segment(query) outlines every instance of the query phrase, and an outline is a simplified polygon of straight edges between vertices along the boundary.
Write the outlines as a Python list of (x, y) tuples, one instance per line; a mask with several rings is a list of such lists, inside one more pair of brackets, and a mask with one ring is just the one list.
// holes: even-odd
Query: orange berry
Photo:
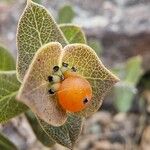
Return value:
[(65, 79), (61, 84), (59, 89), (57, 93), (58, 97), (59, 104), (66, 110), (72, 112), (77, 112), (83, 110), (88, 104), (92, 97), (92, 89), (88, 81), (85, 79), (79, 76), (68, 76), (68, 78), (65, 78)]
[(69, 70), (68, 70), (64, 72), (64, 78), (73, 77), (82, 77), (80, 75), (75, 72), (73, 72)]

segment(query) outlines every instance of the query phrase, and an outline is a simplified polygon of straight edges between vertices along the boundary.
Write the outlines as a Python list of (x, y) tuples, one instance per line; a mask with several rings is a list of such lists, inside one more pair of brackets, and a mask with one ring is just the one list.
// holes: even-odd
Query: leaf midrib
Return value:
[(15, 96), (17, 94), (18, 90), (16, 91), (15, 91), (7, 95), (2, 97), (0, 100), (0, 102), (6, 99), (7, 98)]
[(78, 34), (79, 33), (81, 32), (79, 31), (77, 31), (74, 36), (69, 39), (69, 43), (73, 43), (72, 42), (74, 39)]
[(41, 38), (40, 31), (39, 33), (37, 22), (35, 16), (35, 14), (32, 7), (31, 8), (31, 12), (32, 10), (34, 20), (36, 25), (36, 28), (35, 28), (38, 34), (39, 40), (41, 47), (43, 44)]

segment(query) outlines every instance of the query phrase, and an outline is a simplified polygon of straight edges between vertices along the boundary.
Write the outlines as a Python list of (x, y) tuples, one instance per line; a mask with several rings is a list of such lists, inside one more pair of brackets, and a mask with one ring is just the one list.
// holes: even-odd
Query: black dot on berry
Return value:
[(88, 103), (88, 99), (86, 97), (83, 101), (84, 104)]

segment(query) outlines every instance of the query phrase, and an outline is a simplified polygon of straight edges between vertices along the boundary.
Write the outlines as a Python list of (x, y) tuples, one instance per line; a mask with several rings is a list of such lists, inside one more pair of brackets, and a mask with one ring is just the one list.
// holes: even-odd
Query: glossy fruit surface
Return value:
[(83, 110), (88, 104), (91, 100), (92, 96), (92, 89), (88, 81), (85, 79), (79, 76), (67, 76), (67, 77), (62, 83), (60, 87), (58, 92), (57, 92), (59, 104), (66, 110), (70, 112), (77, 112)]

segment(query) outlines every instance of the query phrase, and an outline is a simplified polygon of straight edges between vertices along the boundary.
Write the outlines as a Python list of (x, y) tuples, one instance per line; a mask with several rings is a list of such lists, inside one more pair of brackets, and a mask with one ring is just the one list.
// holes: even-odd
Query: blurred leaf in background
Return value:
[(67, 40), (70, 44), (75, 43), (84, 43), (82, 44), (86, 43), (86, 40), (85, 35), (81, 28), (78, 26), (71, 24), (60, 24), (59, 26), (60, 28)]
[(32, 0), (32, 1), (37, 3), (40, 4), (42, 3), (42, 0)]
[(17, 147), (8, 139), (6, 137), (0, 133), (0, 150), (17, 150)]
[(9, 53), (7, 49), (0, 45), (0, 71), (2, 71), (15, 70), (16, 68), (15, 61), (11, 54)]
[(19, 102), (17, 102), (15, 98), (17, 93), (20, 86), (20, 84), (17, 79), (16, 75), (15, 66), (15, 61), (11, 54), (6, 49), (1, 46), (0, 47), (0, 83), (0, 122), (5, 122), (14, 117), (27, 110), (28, 108), (23, 104)]
[(72, 6), (70, 5), (65, 5), (61, 7), (58, 14), (58, 21), (59, 25), (61, 23), (71, 23), (73, 20), (75, 16), (76, 15), (74, 10)]
[(140, 56), (136, 56), (136, 57), (131, 58), (127, 61), (125, 71), (126, 69), (126, 75), (125, 82), (126, 82), (135, 86), (136, 86), (136, 85), (140, 78), (142, 74), (142, 58)]
[(140, 56), (137, 56), (130, 58), (124, 65), (117, 69), (116, 68), (116, 73), (117, 73), (121, 80), (114, 89), (115, 97), (115, 107), (116, 107), (118, 111), (125, 112), (129, 111), (132, 105), (133, 99), (136, 93), (137, 93), (137, 89), (136, 87), (137, 83), (139, 80), (142, 74), (142, 60)]
[(18, 80), (17, 79), (16, 75), (16, 71), (2, 71), (4, 72), (0, 72), (0, 123), (1, 123), (5, 122), (14, 117), (22, 113), (28, 109), (25, 105), (21, 103), (16, 101), (16, 95), (20, 86), (20, 84)]
[(94, 49), (98, 56), (100, 56), (101, 55), (103, 51), (101, 43), (97, 40), (95, 39), (91, 39), (88, 41), (88, 45)]
[(139, 83), (138, 84), (139, 87), (143, 89), (144, 89), (148, 90), (146, 89), (150, 90), (150, 70), (146, 72), (142, 77)]

